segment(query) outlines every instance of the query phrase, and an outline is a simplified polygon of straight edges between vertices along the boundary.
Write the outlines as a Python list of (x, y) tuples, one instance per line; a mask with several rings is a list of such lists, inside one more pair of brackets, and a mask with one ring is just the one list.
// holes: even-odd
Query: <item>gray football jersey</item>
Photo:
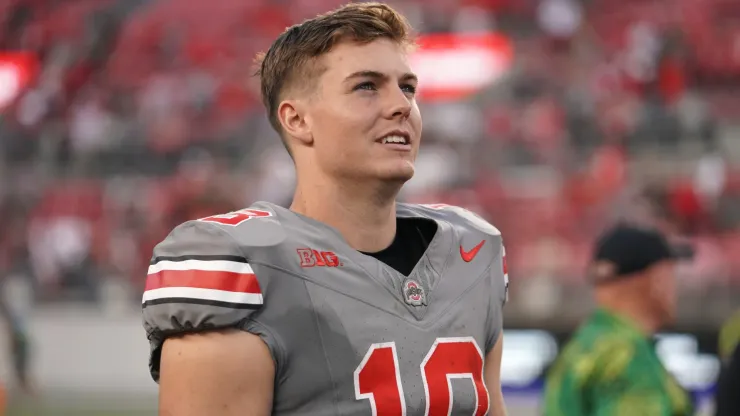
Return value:
[(245, 210), (183, 223), (155, 248), (143, 298), (143, 321), (151, 347), (150, 371), (154, 379), (158, 381), (160, 348), (168, 335), (223, 328), (237, 328), (259, 335), (269, 348), (276, 364), (276, 373), (273, 415), (485, 415), (489, 409), (489, 398), (483, 379), (484, 356), (491, 350), (502, 328), (502, 312), (508, 286), (501, 235), (496, 228), (465, 209), (444, 205), (397, 205), (397, 216), (424, 218), (435, 221), (439, 227), (424, 254), (408, 277), (376, 259), (352, 249), (334, 228), (276, 205), (260, 202)]

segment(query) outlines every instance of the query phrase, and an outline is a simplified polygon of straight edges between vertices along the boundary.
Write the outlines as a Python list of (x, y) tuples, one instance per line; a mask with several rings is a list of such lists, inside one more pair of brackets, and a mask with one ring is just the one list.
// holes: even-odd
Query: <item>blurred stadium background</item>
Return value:
[[(404, 201), (443, 202), (469, 207), (500, 227), (506, 240), (511, 281), (503, 375), (512, 416), (535, 414), (541, 374), (575, 325), (592, 307), (583, 275), (593, 237), (617, 217), (650, 218), (677, 239), (692, 241), (697, 251), (693, 263), (682, 266), (679, 322), (658, 343), (661, 356), (680, 381), (700, 398), (709, 398), (719, 365), (716, 355), (718, 327), (740, 304), (740, 2), (733, 0), (407, 0), (389, 2), (404, 12), (423, 35), (412, 62), (421, 79), (420, 100), (425, 121), (424, 142), (415, 179), (404, 189)], [(38, 397), (15, 397), (11, 415), (154, 415), (156, 387), (146, 372), (148, 347), (140, 324), (139, 305), (147, 264), (154, 244), (179, 222), (243, 207), (258, 199), (288, 204), (294, 176), (289, 158), (263, 115), (250, 59), (287, 26), (340, 4), (333, 0), (0, 0), (0, 271), (3, 293), (31, 330)]]

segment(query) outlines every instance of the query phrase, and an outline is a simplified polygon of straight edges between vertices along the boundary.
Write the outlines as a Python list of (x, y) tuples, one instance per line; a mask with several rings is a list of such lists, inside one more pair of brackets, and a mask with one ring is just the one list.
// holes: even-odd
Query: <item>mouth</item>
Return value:
[(376, 141), (376, 142), (394, 149), (399, 150), (410, 150), (411, 146), (411, 141), (409, 133), (402, 131), (394, 131), (385, 135)]

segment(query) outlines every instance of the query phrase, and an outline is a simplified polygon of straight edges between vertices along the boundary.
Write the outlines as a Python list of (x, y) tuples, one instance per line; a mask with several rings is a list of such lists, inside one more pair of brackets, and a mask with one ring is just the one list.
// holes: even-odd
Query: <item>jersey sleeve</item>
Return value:
[(501, 242), (498, 249), (498, 253), (493, 259), (490, 268), (492, 294), (491, 305), (491, 313), (492, 321), (491, 325), (494, 329), (489, 335), (486, 341), (486, 353), (493, 349), (494, 345), (498, 340), (503, 329), (503, 321), (504, 307), (508, 299), (508, 272), (506, 262), (505, 248)]
[(155, 247), (149, 268), (142, 302), (144, 327), (151, 347), (150, 372), (156, 382), (159, 378), (159, 363), (162, 345), (168, 336), (241, 326), (264, 303), (260, 286), (251, 266), (238, 245), (230, 236), (215, 225), (200, 221), (189, 221), (175, 228), (166, 239)]
[(501, 266), (503, 278), (503, 289), (504, 297), (503, 295), (502, 305), (504, 305), (508, 302), (509, 290), (509, 277), (507, 261), (506, 254), (506, 249), (502, 241), (501, 250)]

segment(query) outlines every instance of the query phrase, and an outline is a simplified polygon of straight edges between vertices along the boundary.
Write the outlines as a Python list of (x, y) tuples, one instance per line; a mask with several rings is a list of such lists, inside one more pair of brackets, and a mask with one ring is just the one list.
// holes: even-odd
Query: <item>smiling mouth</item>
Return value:
[(400, 135), (390, 135), (385, 137), (379, 141), (383, 144), (395, 144), (406, 145), (410, 144), (410, 142), (408, 138)]
[(406, 148), (410, 147), (411, 142), (409, 134), (405, 132), (399, 131), (394, 131), (376, 141), (381, 144), (391, 146), (397, 148)]

